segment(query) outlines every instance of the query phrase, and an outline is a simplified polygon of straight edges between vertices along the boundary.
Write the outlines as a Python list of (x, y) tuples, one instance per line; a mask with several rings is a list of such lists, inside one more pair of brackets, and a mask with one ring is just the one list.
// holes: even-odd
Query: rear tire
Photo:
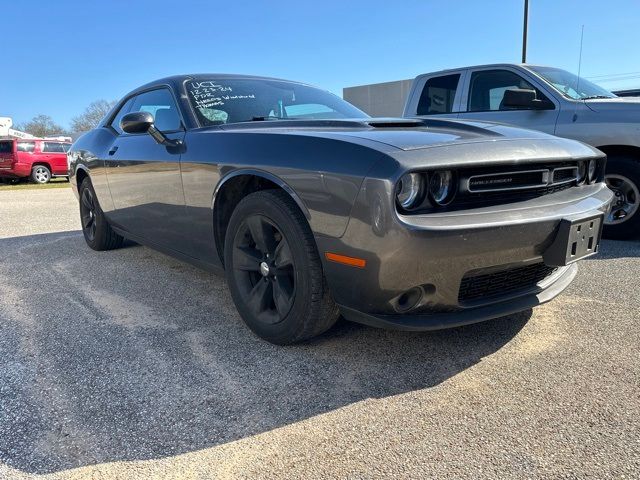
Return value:
[(624, 240), (640, 236), (640, 161), (630, 157), (611, 155), (608, 160), (605, 175), (605, 180), (610, 189), (616, 194), (610, 211), (606, 218), (603, 234), (606, 238)]
[(80, 216), (83, 234), (87, 245), (94, 250), (101, 251), (115, 249), (121, 247), (123, 242), (124, 238), (115, 232), (108, 223), (101, 209), (89, 178), (87, 177), (82, 182), (79, 189), (80, 207)]
[(227, 280), (233, 300), (241, 316), (249, 328), (258, 336), (274, 344), (283, 345), (295, 343), (318, 335), (329, 329), (339, 317), (338, 309), (331, 296), (324, 276), (321, 262), (312, 232), (304, 216), (296, 204), (283, 190), (265, 190), (250, 194), (239, 203), (231, 215), (225, 238), (224, 257)]
[(31, 178), (34, 183), (40, 184), (44, 184), (48, 183), (51, 179), (51, 172), (47, 166), (43, 165), (35, 165), (32, 169)]

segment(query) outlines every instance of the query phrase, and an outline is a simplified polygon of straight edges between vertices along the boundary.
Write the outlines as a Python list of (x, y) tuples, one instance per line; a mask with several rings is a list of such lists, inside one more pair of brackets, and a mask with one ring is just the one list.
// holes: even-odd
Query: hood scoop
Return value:
[(364, 122), (368, 125), (374, 128), (414, 128), (427, 126), (426, 125), (425, 121), (420, 119), (412, 119), (390, 118), (382, 118), (378, 119), (374, 119)]

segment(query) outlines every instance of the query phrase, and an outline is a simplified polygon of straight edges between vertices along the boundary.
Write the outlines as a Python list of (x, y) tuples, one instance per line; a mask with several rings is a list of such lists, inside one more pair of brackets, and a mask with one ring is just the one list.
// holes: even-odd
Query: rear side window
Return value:
[(17, 151), (22, 152), (27, 152), (32, 153), (35, 149), (35, 142), (18, 142), (17, 145)]
[(43, 142), (42, 152), (51, 153), (65, 153), (66, 151), (64, 148), (62, 143), (56, 142)]
[(468, 106), (469, 112), (480, 111), (492, 111), (513, 110), (513, 108), (504, 106), (502, 102), (506, 89), (527, 89), (536, 91), (536, 98), (540, 100), (548, 100), (546, 96), (532, 85), (517, 74), (513, 72), (504, 70), (475, 71), (471, 76)]
[(420, 97), (417, 109), (417, 114), (421, 115), (453, 113), (453, 105), (460, 78), (460, 74), (449, 75), (431, 78), (427, 80)]
[(130, 112), (150, 112), (154, 117), (154, 123), (156, 128), (161, 131), (173, 131), (181, 129), (181, 120), (175, 103), (173, 97), (168, 89), (164, 88), (143, 93), (134, 97), (134, 101)]
[(11, 141), (3, 141), (1, 142), (0, 143), (0, 153), (12, 153), (13, 151), (13, 142)]

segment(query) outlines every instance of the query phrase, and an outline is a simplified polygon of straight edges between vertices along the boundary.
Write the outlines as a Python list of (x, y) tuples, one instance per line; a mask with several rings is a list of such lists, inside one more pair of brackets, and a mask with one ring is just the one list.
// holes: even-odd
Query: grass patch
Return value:
[(5, 183), (0, 183), (0, 191), (11, 190), (36, 189), (66, 188), (70, 187), (70, 183), (64, 178), (53, 178), (49, 183), (45, 184), (37, 184), (25, 181), (24, 180), (19, 183), (14, 185)]

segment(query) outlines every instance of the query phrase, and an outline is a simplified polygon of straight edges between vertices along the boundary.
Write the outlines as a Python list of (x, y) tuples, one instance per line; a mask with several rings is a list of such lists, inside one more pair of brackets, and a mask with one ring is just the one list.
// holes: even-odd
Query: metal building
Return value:
[(387, 117), (391, 116), (398, 117), (402, 116), (404, 105), (408, 95), (413, 79), (350, 87), (343, 88), (343, 98), (368, 114), (375, 117)]

